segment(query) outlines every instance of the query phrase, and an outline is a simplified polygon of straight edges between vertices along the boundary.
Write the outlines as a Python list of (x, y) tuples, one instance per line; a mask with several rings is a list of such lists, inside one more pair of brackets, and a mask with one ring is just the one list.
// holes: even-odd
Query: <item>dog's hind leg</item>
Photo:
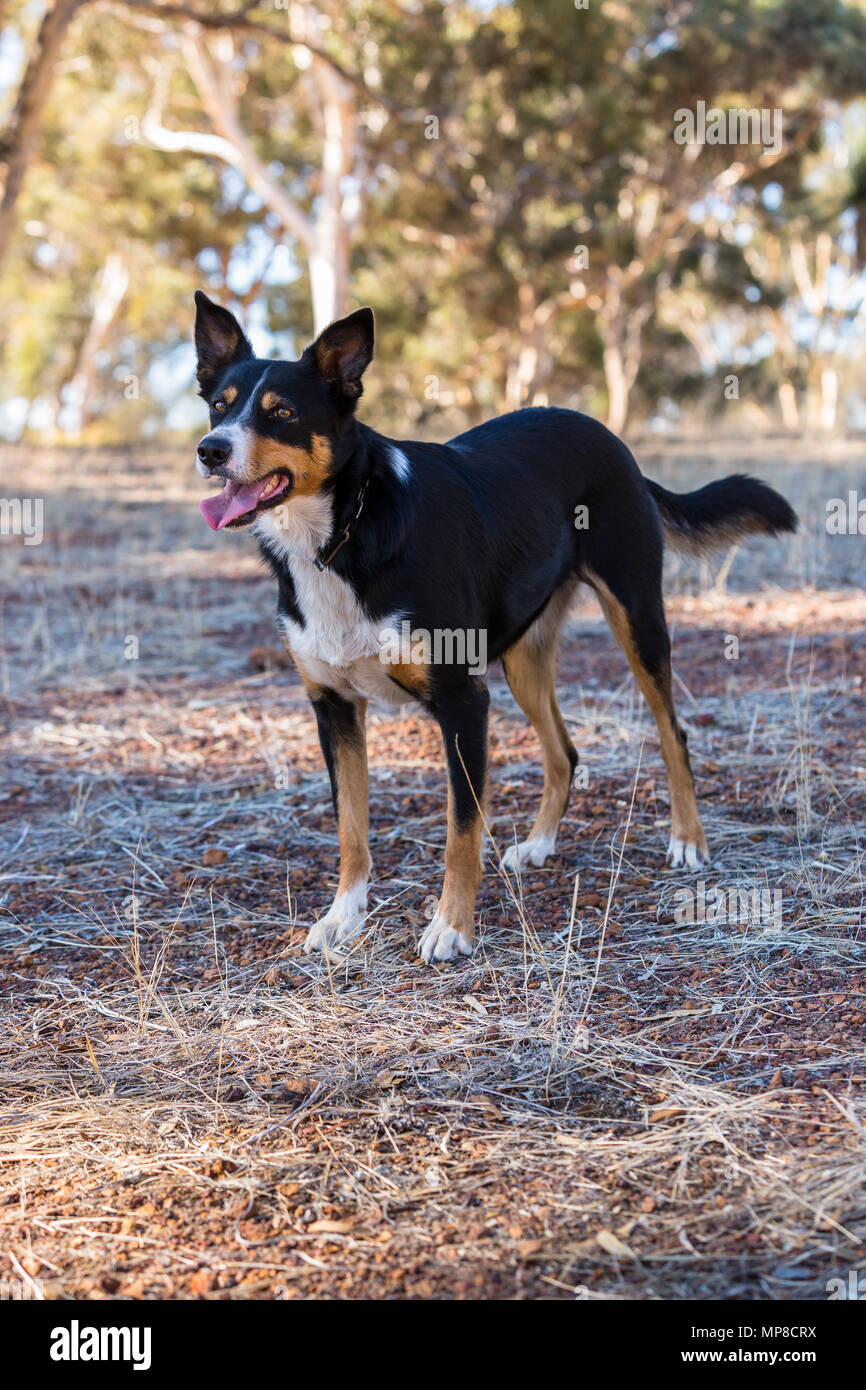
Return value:
[(643, 587), (635, 586), (635, 597), (627, 603), (596, 575), (587, 574), (587, 580), (597, 592), (611, 630), (625, 653), (638, 684), (656, 720), (668, 780), (671, 810), (671, 835), (666, 858), (672, 867), (698, 868), (709, 859), (708, 847), (699, 816), (685, 733), (678, 724), (672, 694), (671, 647), (660, 588), (660, 574), (657, 583), (646, 582)]
[(366, 919), (368, 881), (371, 865), (368, 843), (369, 823), (368, 782), (365, 723), (366, 702), (362, 699), (350, 700), (328, 689), (308, 687), (317, 721), (320, 740), (329, 775), (340, 843), (340, 869), (337, 893), (330, 909), (308, 932), (304, 948), (306, 952), (336, 946), (349, 941), (360, 932)]
[(570, 585), (556, 592), (540, 616), (514, 646), (504, 654), (503, 663), (509, 686), (515, 699), (532, 724), (541, 744), (544, 780), (541, 803), (528, 839), (507, 849), (503, 858), (505, 866), (513, 869), (526, 863), (539, 867), (554, 850), (557, 830), (566, 808), (578, 756), (569, 736), (556, 698), (555, 681), (557, 640), (574, 586)]

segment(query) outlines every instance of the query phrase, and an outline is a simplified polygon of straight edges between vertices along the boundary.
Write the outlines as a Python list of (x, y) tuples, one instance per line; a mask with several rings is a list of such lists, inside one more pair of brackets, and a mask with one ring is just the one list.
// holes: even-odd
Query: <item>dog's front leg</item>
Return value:
[(486, 787), (488, 691), (482, 678), (471, 677), (459, 692), (438, 695), (428, 702), (442, 730), (448, 766), (448, 820), (443, 889), (436, 913), (422, 935), (418, 951), (427, 963), (452, 959), (459, 953), (470, 954), (473, 946), (475, 901), (481, 877), (482, 812)]
[(312, 694), (320, 741), (329, 774), (340, 843), (340, 870), (337, 894), (328, 912), (309, 930), (304, 947), (306, 952), (336, 946), (355, 937), (366, 921), (367, 886), (371, 865), (368, 843), (369, 820), (368, 779), (365, 727), (366, 701), (346, 699), (331, 690), (323, 689)]

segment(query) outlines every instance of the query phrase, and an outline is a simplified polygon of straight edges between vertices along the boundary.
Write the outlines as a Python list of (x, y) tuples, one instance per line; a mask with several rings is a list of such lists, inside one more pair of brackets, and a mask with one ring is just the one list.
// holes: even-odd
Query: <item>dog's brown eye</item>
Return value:
[(277, 418), (284, 419), (296, 419), (297, 413), (292, 407), (286, 406), (277, 406), (274, 413)]
[(226, 409), (226, 402), (223, 400), (218, 400), (214, 402), (213, 409), (218, 413), (223, 413)]

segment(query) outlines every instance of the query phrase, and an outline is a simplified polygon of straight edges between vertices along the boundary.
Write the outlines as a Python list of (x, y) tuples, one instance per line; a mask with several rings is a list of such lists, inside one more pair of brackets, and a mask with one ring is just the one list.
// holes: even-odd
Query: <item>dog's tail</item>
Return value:
[(674, 493), (647, 479), (649, 490), (660, 512), (666, 539), (673, 549), (702, 554), (719, 546), (739, 541), (752, 534), (774, 535), (796, 531), (798, 524), (796, 513), (782, 496), (765, 484), (744, 474), (736, 474), (708, 484), (690, 493)]

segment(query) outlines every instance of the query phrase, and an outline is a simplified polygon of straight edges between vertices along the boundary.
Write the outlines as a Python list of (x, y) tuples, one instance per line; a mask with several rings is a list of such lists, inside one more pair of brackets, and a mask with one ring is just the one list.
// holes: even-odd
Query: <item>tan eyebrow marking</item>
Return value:
[(231, 405), (237, 397), (238, 393), (238, 389), (236, 386), (230, 385), (221, 393), (221, 399), (223, 399), (227, 405)]
[(282, 397), (275, 391), (269, 390), (264, 393), (261, 401), (262, 407), (266, 410), (271, 410), (282, 404)]

